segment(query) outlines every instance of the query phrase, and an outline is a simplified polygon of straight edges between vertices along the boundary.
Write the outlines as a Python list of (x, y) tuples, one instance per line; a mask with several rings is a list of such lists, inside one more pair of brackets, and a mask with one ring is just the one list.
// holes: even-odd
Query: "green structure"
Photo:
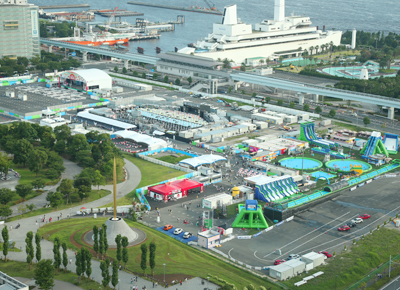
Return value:
[(382, 140), (381, 134), (378, 132), (373, 131), (375, 132), (372, 132), (371, 136), (361, 151), (362, 157), (362, 158), (366, 159), (370, 158), (371, 155), (382, 154), (386, 156), (386, 157), (390, 156)]
[(262, 211), (262, 207), (260, 206), (256, 200), (246, 200), (246, 204), (238, 204), (238, 214), (232, 225), (233, 228), (249, 228), (264, 229), (269, 227), (265, 219)]

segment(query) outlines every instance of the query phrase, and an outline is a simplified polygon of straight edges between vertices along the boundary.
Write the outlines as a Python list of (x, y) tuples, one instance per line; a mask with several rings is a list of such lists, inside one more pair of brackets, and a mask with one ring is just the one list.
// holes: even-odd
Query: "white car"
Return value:
[(174, 235), (178, 235), (182, 233), (183, 231), (183, 229), (181, 228), (176, 228), (174, 231)]
[(192, 233), (189, 232), (185, 232), (183, 236), (184, 239), (188, 239), (188, 238), (192, 237)]
[(363, 219), (359, 218), (357, 218), (353, 221), (356, 223), (362, 223), (363, 221)]

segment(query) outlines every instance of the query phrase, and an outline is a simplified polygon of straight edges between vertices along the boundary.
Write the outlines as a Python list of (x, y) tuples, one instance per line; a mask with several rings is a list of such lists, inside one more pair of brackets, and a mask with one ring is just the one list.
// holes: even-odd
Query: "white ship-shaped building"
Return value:
[(341, 40), (342, 31), (322, 31), (311, 25), (312, 23), (309, 17), (301, 16), (285, 16), (285, 0), (275, 0), (274, 20), (264, 20), (260, 23), (256, 24), (253, 31), (252, 25), (243, 23), (237, 17), (237, 9), (236, 5), (225, 6), (222, 21), (222, 23), (213, 23), (213, 33), (209, 34), (205, 40), (199, 41), (192, 47), (187, 47), (177, 51), (181, 53), (192, 54), (222, 60), (226, 58), (236, 63), (244, 63), (248, 64), (253, 59), (264, 59), (277, 60), (280, 56), (287, 57), (294, 57), (301, 56), (305, 49), (311, 54), (313, 54), (324, 49), (329, 49), (329, 45), (339, 45)]

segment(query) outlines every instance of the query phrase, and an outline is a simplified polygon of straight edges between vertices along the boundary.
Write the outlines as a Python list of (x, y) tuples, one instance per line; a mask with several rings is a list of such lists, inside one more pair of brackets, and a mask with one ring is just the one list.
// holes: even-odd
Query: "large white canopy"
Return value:
[(86, 111), (79, 112), (76, 117), (79, 117), (92, 121), (101, 123), (106, 124), (116, 129), (132, 129), (137, 127), (135, 125), (123, 122), (109, 118), (100, 116), (99, 115), (91, 114), (89, 111), (85, 110)]
[(179, 162), (179, 164), (187, 164), (195, 168), (201, 165), (210, 164), (220, 161), (226, 161), (227, 159), (219, 155), (213, 154), (209, 154), (211, 155), (204, 155), (192, 158), (185, 159)]
[(137, 143), (143, 143), (147, 145), (149, 151), (158, 149), (165, 148), (168, 146), (167, 142), (161, 139), (152, 137), (145, 134), (141, 134), (133, 131), (119, 131), (115, 132), (116, 137), (121, 137), (125, 139), (131, 140)]

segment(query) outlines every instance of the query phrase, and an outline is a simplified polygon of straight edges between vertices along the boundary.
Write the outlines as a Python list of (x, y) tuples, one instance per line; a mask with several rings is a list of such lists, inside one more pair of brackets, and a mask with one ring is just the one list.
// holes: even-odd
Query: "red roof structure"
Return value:
[(171, 183), (171, 184), (180, 188), (183, 195), (183, 196), (187, 196), (188, 189), (189, 190), (196, 188), (200, 188), (200, 192), (203, 192), (204, 188), (204, 186), (202, 183), (189, 179), (186, 178), (184, 179), (177, 180)]
[(176, 193), (180, 194), (182, 189), (170, 183), (163, 183), (165, 184), (161, 184), (149, 187), (148, 188), (149, 193), (152, 192), (162, 195), (164, 200), (168, 200), (172, 194), (176, 194)]

